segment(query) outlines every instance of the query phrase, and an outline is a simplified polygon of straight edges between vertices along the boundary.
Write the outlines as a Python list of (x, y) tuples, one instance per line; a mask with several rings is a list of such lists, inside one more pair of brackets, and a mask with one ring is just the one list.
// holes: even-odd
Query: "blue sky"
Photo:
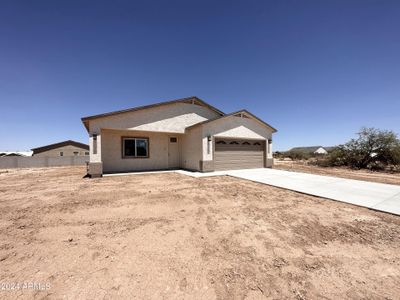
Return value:
[(21, 1), (0, 2), (0, 150), (23, 150), (68, 139), (87, 142), (87, 134), (80, 120), (84, 116), (148, 104), (161, 101), (195, 95), (226, 112), (230, 112), (245, 108), (280, 130), (274, 138), (274, 149), (284, 150), (293, 146), (332, 145), (345, 142), (362, 126), (371, 126), (400, 132), (400, 1), (370, 0), (304, 1), (298, 0), (248, 1)]

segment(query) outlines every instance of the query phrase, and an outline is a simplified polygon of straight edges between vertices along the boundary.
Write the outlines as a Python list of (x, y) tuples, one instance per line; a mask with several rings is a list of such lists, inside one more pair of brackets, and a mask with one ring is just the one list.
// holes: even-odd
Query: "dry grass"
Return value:
[(400, 293), (400, 218), (366, 209), (229, 177), (216, 177), (196, 179), (177, 174), (154, 174), (93, 179), (83, 179), (84, 168), (75, 167), (16, 170), (0, 174), (0, 274), (1, 282), (32, 281), (51, 284), (51, 288), (44, 291), (21, 290), (17, 291), (0, 290), (0, 298), (58, 298), (79, 299), (89, 298), (184, 299), (258, 299), (262, 298), (333, 299), (396, 299)]

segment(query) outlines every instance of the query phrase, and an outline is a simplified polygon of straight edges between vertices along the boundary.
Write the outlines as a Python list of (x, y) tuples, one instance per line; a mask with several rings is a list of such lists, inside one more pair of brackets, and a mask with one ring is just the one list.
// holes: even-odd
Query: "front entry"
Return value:
[(179, 166), (179, 144), (178, 137), (173, 136), (169, 136), (168, 139), (168, 168), (172, 169), (180, 167)]

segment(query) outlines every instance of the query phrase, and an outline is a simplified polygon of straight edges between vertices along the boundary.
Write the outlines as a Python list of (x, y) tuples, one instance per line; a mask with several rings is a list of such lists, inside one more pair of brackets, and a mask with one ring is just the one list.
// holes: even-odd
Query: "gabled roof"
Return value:
[(204, 122), (197, 123), (191, 126), (187, 127), (187, 129), (189, 129), (209, 123), (226, 118), (232, 116), (240, 114), (246, 114), (250, 116), (252, 118), (256, 120), (262, 124), (270, 128), (273, 132), (277, 132), (277, 130), (273, 127), (264, 121), (257, 117), (255, 115), (244, 109), (228, 114), (226, 114), (220, 117), (208, 120), (202, 121)]
[(48, 145), (31, 149), (33, 152), (33, 154), (37, 154), (43, 152), (61, 147), (67, 146), (70, 145), (87, 150), (89, 150), (89, 146), (86, 144), (70, 140), (66, 140), (68, 141), (65, 141)]
[(192, 97), (189, 97), (178, 99), (161, 102), (149, 105), (141, 106), (112, 112), (101, 114), (89, 116), (81, 118), (81, 119), (85, 126), (87, 130), (89, 130), (88, 121), (95, 119), (100, 118), (116, 115), (130, 112), (142, 110), (155, 107), (172, 104), (177, 103), (188, 103), (197, 104), (206, 107), (220, 115), (223, 116), (224, 114), (223, 112), (212, 106), (201, 99), (195, 96), (190, 96)]

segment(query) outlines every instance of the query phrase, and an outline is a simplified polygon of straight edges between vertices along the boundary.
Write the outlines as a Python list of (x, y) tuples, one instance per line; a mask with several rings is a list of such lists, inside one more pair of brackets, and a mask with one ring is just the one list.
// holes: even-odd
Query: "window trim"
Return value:
[[(145, 159), (150, 158), (150, 148), (149, 137), (133, 136), (122, 136), (121, 139), (121, 158), (124, 159)], [(147, 142), (147, 156), (125, 156), (124, 149), (124, 141), (127, 139), (137, 139), (146, 140)], [(135, 149), (136, 147), (136, 140), (135, 142)]]

